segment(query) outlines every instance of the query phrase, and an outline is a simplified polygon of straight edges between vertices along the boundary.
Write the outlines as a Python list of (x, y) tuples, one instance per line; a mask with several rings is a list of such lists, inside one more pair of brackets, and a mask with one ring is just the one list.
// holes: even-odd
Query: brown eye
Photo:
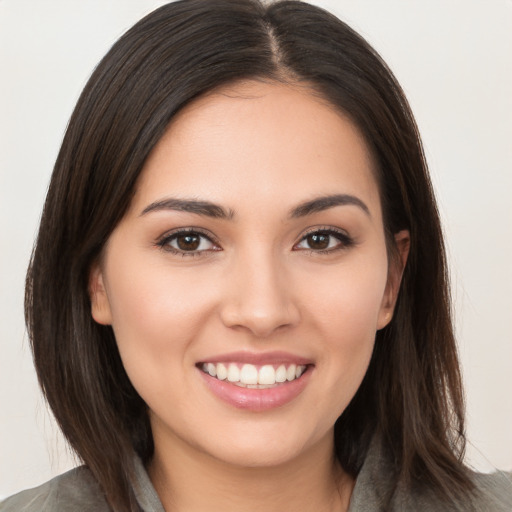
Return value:
[(329, 246), (331, 235), (324, 233), (316, 233), (314, 234), (309, 234), (306, 238), (308, 244), (311, 249), (320, 250), (326, 250)]
[(353, 239), (346, 233), (332, 229), (324, 229), (312, 232), (311, 232), (305, 236), (295, 247), (297, 249), (308, 250), (312, 252), (324, 253), (344, 249), (351, 247), (354, 243)]
[(189, 230), (176, 232), (165, 237), (158, 242), (159, 246), (166, 251), (184, 256), (191, 256), (200, 255), (203, 253), (217, 250), (221, 250), (208, 236), (200, 232)]
[(187, 234), (183, 235), (176, 236), (176, 242), (178, 249), (185, 251), (193, 251), (198, 249), (200, 245), (201, 239), (200, 235), (194, 234)]

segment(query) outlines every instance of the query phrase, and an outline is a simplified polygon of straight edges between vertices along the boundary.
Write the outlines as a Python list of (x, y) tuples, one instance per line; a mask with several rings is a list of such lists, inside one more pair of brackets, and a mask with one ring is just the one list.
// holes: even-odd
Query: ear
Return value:
[(382, 329), (391, 321), (396, 303), (404, 269), (405, 269), (410, 248), (410, 234), (408, 230), (403, 230), (395, 234), (395, 255), (390, 262), (388, 273), (388, 279), (382, 302), (377, 325), (378, 330)]
[(91, 315), (96, 322), (103, 325), (111, 325), (112, 319), (110, 304), (108, 298), (104, 284), (103, 272), (99, 263), (97, 261), (91, 268), (89, 276), (89, 294), (91, 302)]

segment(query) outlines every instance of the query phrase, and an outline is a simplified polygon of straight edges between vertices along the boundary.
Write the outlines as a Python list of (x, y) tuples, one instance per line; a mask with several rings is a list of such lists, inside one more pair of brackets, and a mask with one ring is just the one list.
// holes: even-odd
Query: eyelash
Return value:
[(320, 228), (315, 228), (305, 233), (299, 242), (294, 247), (307, 239), (310, 235), (325, 235), (336, 238), (339, 243), (334, 247), (320, 250), (308, 249), (303, 249), (312, 255), (323, 254), (328, 254), (342, 250), (346, 250), (355, 245), (355, 240), (345, 232), (331, 227), (322, 227)]
[[(206, 239), (214, 245), (218, 245), (214, 238), (209, 234), (204, 232), (198, 228), (185, 228), (177, 231), (166, 234), (157, 241), (156, 245), (165, 251), (175, 255), (179, 255), (183, 257), (192, 257), (203, 256), (203, 253), (212, 251), (212, 249), (199, 251), (196, 250), (192, 251), (187, 251), (176, 249), (169, 244), (174, 240), (179, 239), (177, 238), (188, 234), (193, 235), (198, 235), (202, 238)], [(222, 249), (213, 249), (213, 251), (219, 251)]]
[[(156, 242), (156, 246), (167, 252), (184, 257), (193, 257), (204, 256), (205, 253), (221, 251), (223, 249), (211, 249), (186, 251), (175, 248), (170, 245), (171, 242), (178, 239), (178, 237), (189, 234), (194, 235), (199, 235), (218, 247), (216, 240), (209, 234), (204, 232), (200, 229), (196, 228), (186, 228), (171, 233), (167, 233)], [(346, 232), (329, 227), (315, 228), (305, 233), (298, 243), (293, 246), (295, 247), (305, 241), (310, 235), (325, 235), (336, 238), (339, 243), (334, 247), (319, 250), (311, 249), (301, 249), (312, 255), (327, 254), (342, 250), (345, 250), (355, 245), (355, 241)]]

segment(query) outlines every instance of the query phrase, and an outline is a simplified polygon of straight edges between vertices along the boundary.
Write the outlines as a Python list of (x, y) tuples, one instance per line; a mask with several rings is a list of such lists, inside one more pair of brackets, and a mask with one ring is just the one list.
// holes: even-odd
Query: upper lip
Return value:
[(274, 364), (285, 364), (308, 365), (313, 363), (312, 359), (305, 358), (288, 352), (280, 351), (258, 352), (237, 351), (222, 354), (218, 354), (201, 360), (198, 364), (203, 363), (237, 363), (259, 365)]

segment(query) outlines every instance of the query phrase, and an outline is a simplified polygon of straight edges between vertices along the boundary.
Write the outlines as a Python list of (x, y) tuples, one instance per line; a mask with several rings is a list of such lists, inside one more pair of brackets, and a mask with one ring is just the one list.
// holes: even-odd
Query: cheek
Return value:
[[(209, 302), (209, 291), (197, 274), (191, 271), (176, 270), (171, 266), (167, 266), (155, 253), (155, 258), (148, 258), (143, 255), (122, 258), (113, 256), (111, 260), (117, 263), (106, 270), (109, 277), (107, 290), (113, 318), (114, 328), (119, 331), (150, 332), (163, 336), (176, 335), (176, 329), (193, 319)], [(188, 329), (197, 323), (191, 321)]]
[(331, 422), (335, 420), (344, 410), (357, 391), (366, 373), (373, 350), (378, 321), (387, 280), (387, 267), (378, 262), (371, 265), (352, 266), (348, 272), (341, 271), (329, 280), (319, 281), (316, 289), (317, 293), (311, 294), (309, 300), (310, 308), (309, 327), (311, 336), (318, 337), (323, 344), (319, 351), (318, 370), (325, 379), (327, 392), (323, 395), (324, 409), (332, 412)]
[(387, 281), (387, 264), (385, 258), (365, 258), (352, 265), (341, 266), (332, 271), (317, 275), (313, 288), (310, 282), (301, 284), (303, 290), (302, 295), (305, 299), (306, 309), (310, 311), (313, 319), (329, 338), (358, 344), (358, 340), (369, 338), (373, 339), (377, 330), (379, 316), (384, 300)]
[(186, 272), (175, 272), (158, 264), (126, 257), (111, 259), (117, 263), (109, 269), (107, 289), (112, 315), (112, 324), (121, 357), (126, 370), (135, 387), (142, 393), (140, 387), (144, 387), (151, 378), (158, 377), (155, 382), (162, 381), (162, 385), (168, 384), (176, 372), (172, 371), (191, 363), (187, 359), (190, 355), (188, 348), (204, 324), (201, 319), (212, 310), (212, 300), (207, 289), (198, 281), (198, 277)]

